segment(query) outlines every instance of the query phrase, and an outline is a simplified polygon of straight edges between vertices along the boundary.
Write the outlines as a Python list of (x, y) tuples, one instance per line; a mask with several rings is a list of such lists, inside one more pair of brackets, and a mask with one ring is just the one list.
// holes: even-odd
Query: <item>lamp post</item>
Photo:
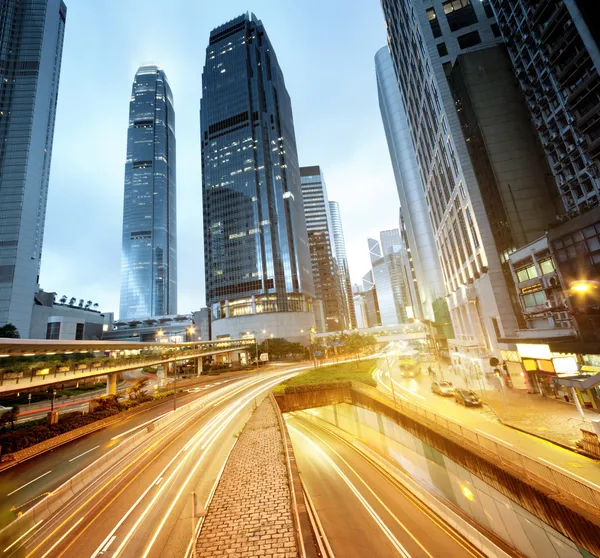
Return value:
[(314, 326), (310, 328), (309, 333), (310, 353), (311, 351), (313, 361), (313, 365), (316, 370), (317, 366), (317, 362), (314, 347), (314, 333), (316, 332), (316, 328)]
[(178, 370), (177, 365), (177, 361), (173, 360), (174, 372), (174, 406), (173, 410), (175, 411), (177, 407), (176, 401), (177, 397), (177, 383), (176, 385), (177, 379), (177, 374)]
[(192, 326), (191, 326), (186, 330), (187, 336), (187, 340), (192, 341), (193, 339), (193, 335), (196, 331), (194, 327)]

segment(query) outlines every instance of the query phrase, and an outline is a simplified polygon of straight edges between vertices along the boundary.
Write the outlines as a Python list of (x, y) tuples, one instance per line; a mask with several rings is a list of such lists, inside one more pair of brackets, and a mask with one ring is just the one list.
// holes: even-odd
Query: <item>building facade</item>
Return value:
[[(522, 172), (523, 161), (510, 159), (514, 152), (512, 144), (524, 127), (510, 119), (516, 103), (513, 98), (504, 98), (487, 84), (492, 76), (510, 97), (514, 92), (506, 85), (511, 78), (509, 69), (498, 77), (491, 66), (479, 74), (475, 63), (471, 66), (472, 74), (466, 76), (469, 107), (476, 116), (482, 141), (494, 141), (494, 148), (487, 150), (487, 173), (480, 172), (485, 166), (476, 156), (482, 152), (470, 149), (471, 133), (467, 128), (449, 79), (458, 58), (476, 55), (502, 42), (489, 1), (473, 2), (469, 0), (423, 2), (419, 0), (384, 0), (383, 5), (387, 23), (389, 46), (402, 94), (422, 184), (439, 255), (455, 337), (449, 343), (453, 357), (462, 362), (470, 362), (475, 370), (488, 368), (489, 355), (500, 356), (499, 339), (513, 336), (523, 321), (516, 303), (508, 257), (522, 243), (530, 242), (541, 235), (555, 217), (549, 201), (540, 191), (549, 191), (546, 182), (538, 180), (532, 172)], [(528, 224), (516, 208), (527, 208)]]
[(331, 221), (331, 229), (335, 251), (334, 255), (337, 266), (344, 309), (345, 324), (344, 329), (354, 329), (357, 327), (356, 318), (353, 301), (353, 295), (344, 237), (340, 208), (337, 201), (330, 201), (329, 205)]
[[(372, 274), (375, 285), (379, 311), (380, 324), (384, 326), (400, 324), (408, 322), (408, 314), (412, 314), (412, 304), (406, 281), (405, 262), (406, 256), (402, 242), (399, 228), (380, 232), (380, 240), (368, 239), (369, 250), (372, 267)], [(408, 307), (411, 311), (407, 312)]]
[(339, 272), (337, 262), (334, 256), (335, 247), (332, 231), (333, 230), (329, 203), (325, 181), (321, 170), (319, 166), (300, 167), (301, 186), (306, 226), (310, 250), (315, 297), (322, 301), (325, 316), (324, 331), (340, 331), (346, 329), (346, 317)]
[(375, 57), (375, 65), (380, 109), (400, 202), (401, 219), (406, 235), (406, 248), (410, 251), (415, 277), (414, 285), (416, 289), (413, 295), (418, 302), (415, 306), (415, 317), (435, 320), (433, 302), (445, 296), (445, 287), (434, 235), (429, 216), (425, 193), (419, 172), (415, 150), (412, 141), (401, 92), (396, 76), (392, 59), (386, 46), (379, 50)]
[(511, 1), (489, 0), (497, 19), (499, 29), (504, 38), (521, 87), (542, 145), (568, 212), (575, 214), (589, 206), (596, 206), (600, 201), (600, 102), (600, 51), (598, 46), (597, 3), (578, 0), (517, 0)]
[(176, 156), (175, 133), (175, 117), (172, 93), (164, 71), (156, 65), (140, 66), (135, 76), (131, 95), (125, 173), (121, 276), (120, 319), (144, 318), (177, 313)]
[(308, 340), (307, 333), (314, 324), (312, 305), (314, 293), (309, 245), (305, 222), (291, 102), (277, 58), (262, 23), (253, 15), (242, 15), (213, 30), (206, 52), (200, 115), (201, 127), (205, 271), (207, 304), (212, 308), (212, 337), (239, 337), (265, 330), (279, 337)]
[(0, 93), (0, 163), (0, 324), (13, 323), (23, 337), (29, 337), (32, 314), (32, 304), (37, 289), (41, 258), (60, 71), (67, 9), (62, 0), (0, 0), (0, 78), (2, 82)]

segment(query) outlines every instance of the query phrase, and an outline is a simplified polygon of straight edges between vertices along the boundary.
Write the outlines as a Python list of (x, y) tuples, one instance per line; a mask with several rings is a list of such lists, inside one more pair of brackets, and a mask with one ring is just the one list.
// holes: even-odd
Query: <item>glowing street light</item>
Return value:
[(587, 294), (594, 289), (598, 288), (598, 282), (594, 281), (586, 280), (578, 280), (570, 283), (569, 286), (570, 290), (578, 294)]

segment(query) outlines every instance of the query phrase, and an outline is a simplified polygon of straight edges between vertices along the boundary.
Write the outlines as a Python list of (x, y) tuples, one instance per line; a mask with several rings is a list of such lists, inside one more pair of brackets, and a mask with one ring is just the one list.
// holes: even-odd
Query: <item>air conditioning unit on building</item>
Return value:
[(547, 276), (542, 277), (542, 282), (544, 286), (544, 288), (548, 289), (552, 289), (560, 287), (560, 281), (558, 275), (554, 273)]

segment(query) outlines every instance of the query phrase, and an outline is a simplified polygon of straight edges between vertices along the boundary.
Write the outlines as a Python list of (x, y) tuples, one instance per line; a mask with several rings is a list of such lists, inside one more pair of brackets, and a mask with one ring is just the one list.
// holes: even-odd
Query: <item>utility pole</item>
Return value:
[(174, 369), (174, 406), (173, 410), (175, 411), (177, 407), (176, 398), (177, 400), (177, 383), (176, 385), (177, 379), (177, 374), (178, 370), (177, 367), (177, 363), (174, 359), (173, 363)]

